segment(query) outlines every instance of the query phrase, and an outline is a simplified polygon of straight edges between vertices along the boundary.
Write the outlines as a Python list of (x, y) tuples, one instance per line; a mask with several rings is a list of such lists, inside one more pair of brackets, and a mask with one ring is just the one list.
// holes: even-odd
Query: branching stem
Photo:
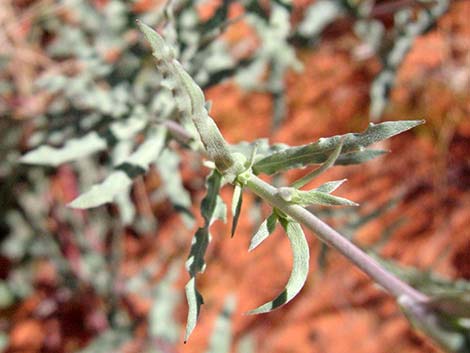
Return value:
[(416, 301), (423, 302), (427, 300), (427, 296), (407, 284), (386, 270), (376, 261), (350, 241), (303, 207), (291, 204), (282, 199), (278, 194), (278, 189), (265, 182), (254, 175), (247, 182), (246, 187), (273, 206), (279, 209), (298, 222), (311, 230), (324, 242), (337, 250), (352, 262), (373, 280), (396, 298), (406, 296)]

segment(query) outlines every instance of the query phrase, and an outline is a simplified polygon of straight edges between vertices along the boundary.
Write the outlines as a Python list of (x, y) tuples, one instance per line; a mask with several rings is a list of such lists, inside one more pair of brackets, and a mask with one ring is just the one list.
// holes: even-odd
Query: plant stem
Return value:
[(402, 296), (406, 296), (417, 301), (423, 302), (427, 300), (427, 296), (407, 284), (386, 270), (376, 261), (350, 241), (303, 207), (291, 204), (282, 199), (278, 194), (278, 190), (274, 187), (252, 174), (246, 185), (254, 193), (298, 222), (313, 231), (324, 242), (337, 250), (352, 262), (373, 280), (381, 286), (392, 295), (397, 298)]

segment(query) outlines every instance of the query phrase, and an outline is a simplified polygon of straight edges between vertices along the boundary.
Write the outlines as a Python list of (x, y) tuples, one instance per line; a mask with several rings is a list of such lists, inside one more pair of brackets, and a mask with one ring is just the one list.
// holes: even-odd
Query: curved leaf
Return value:
[(314, 190), (318, 192), (329, 193), (330, 193), (334, 191), (344, 183), (347, 179), (344, 179), (340, 180), (327, 182), (316, 188)]
[(211, 237), (209, 233), (209, 228), (214, 220), (224, 218), (225, 214), (225, 207), (219, 195), (219, 191), (221, 186), (222, 176), (216, 169), (208, 177), (206, 182), (207, 188), (207, 193), (201, 203), (201, 212), (204, 219), (204, 226), (197, 230), (192, 242), (190, 253), (186, 262), (186, 268), (190, 276), (190, 279), (185, 286), (186, 296), (188, 304), (188, 313), (185, 337), (185, 343), (194, 329), (199, 315), (200, 307), (203, 303), (203, 299), (196, 286), (196, 277), (198, 273), (204, 272), (206, 264), (204, 258)]
[(285, 219), (281, 219), (280, 221), (286, 232), (293, 252), (293, 265), (291, 274), (284, 290), (273, 300), (264, 304), (257, 308), (247, 313), (250, 314), (256, 314), (269, 312), (287, 303), (297, 295), (303, 287), (307, 278), (309, 270), (309, 247), (300, 224), (293, 222), (286, 221)]
[(275, 212), (273, 211), (271, 215), (268, 218), (264, 220), (257, 231), (253, 236), (250, 243), (248, 251), (252, 251), (254, 249), (260, 244), (271, 234), (272, 234), (275, 228), (277, 220), (277, 216)]

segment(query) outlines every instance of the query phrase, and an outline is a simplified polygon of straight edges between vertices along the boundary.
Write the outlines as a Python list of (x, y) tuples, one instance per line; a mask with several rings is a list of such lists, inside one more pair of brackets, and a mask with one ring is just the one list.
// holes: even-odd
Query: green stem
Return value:
[(428, 299), (426, 295), (413, 288), (386, 270), (376, 261), (350, 241), (314, 215), (304, 208), (287, 202), (278, 195), (278, 189), (265, 182), (253, 174), (245, 186), (272, 206), (279, 209), (298, 222), (311, 230), (324, 242), (337, 250), (352, 262), (373, 280), (381, 286), (392, 295), (397, 298), (402, 296), (406, 296), (420, 302), (424, 302)]

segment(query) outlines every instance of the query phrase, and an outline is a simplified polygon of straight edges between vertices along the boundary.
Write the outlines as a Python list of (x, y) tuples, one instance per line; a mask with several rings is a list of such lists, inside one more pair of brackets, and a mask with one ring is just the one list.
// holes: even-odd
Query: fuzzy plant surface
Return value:
[[(228, 183), (234, 186), (232, 209), (233, 217), (232, 236), (235, 232), (242, 205), (242, 189), (248, 189), (272, 206), (273, 212), (261, 225), (251, 241), (250, 250), (261, 244), (272, 232), (277, 222), (285, 229), (293, 254), (292, 271), (284, 290), (274, 299), (252, 310), (250, 314), (266, 313), (286, 304), (296, 296), (303, 287), (309, 272), (309, 252), (302, 226), (309, 228), (323, 241), (338, 250), (398, 300), (400, 304), (415, 325), (431, 335), (442, 345), (454, 351), (467, 342), (450, 337), (449, 330), (443, 333), (441, 313), (436, 310), (436, 301), (440, 303), (439, 307), (442, 311), (449, 299), (431, 298), (400, 280), (371, 257), (304, 208), (309, 205), (316, 204), (335, 206), (355, 206), (355, 202), (330, 194), (341, 185), (343, 181), (330, 181), (313, 190), (299, 190), (309, 181), (331, 166), (338, 164), (359, 164), (375, 157), (385, 152), (367, 149), (370, 145), (420, 125), (424, 121), (401, 121), (370, 124), (366, 131), (321, 139), (306, 145), (298, 146), (260, 146), (254, 143), (248, 156), (241, 149), (227, 144), (207, 110), (202, 90), (181, 66), (171, 49), (156, 31), (139, 22), (140, 27), (150, 43), (157, 63), (157, 70), (162, 71), (173, 86), (174, 99), (180, 102), (181, 113), (191, 119), (198, 133), (213, 169), (207, 180), (207, 193), (201, 204), (201, 212), (205, 223), (195, 233), (186, 265), (190, 278), (186, 286), (186, 294), (189, 306), (185, 341), (189, 337), (197, 322), (203, 298), (196, 286), (197, 274), (203, 272), (206, 265), (204, 257), (210, 240), (210, 225), (217, 219), (224, 218), (225, 208), (219, 195), (222, 185)], [(320, 166), (289, 186), (275, 187), (260, 179), (257, 175), (281, 173), (290, 169), (307, 167), (315, 164)], [(467, 317), (468, 297), (459, 301), (460, 309), (453, 311)], [(457, 326), (462, 328), (466, 321), (462, 320)], [(456, 337), (462, 339), (461, 334), (455, 333)]]
[[(445, 294), (438, 302), (434, 293), (424, 293), (406, 284), (389, 268), (361, 250), (306, 209), (311, 205), (354, 207), (356, 203), (333, 194), (345, 180), (332, 180), (312, 190), (301, 189), (310, 181), (334, 165), (361, 164), (388, 152), (367, 147), (420, 125), (422, 121), (394, 121), (371, 125), (363, 132), (323, 138), (301, 146), (270, 144), (265, 140), (228, 145), (210, 115), (210, 105), (205, 100), (203, 90), (232, 75), (245, 88), (270, 91), (275, 99), (275, 125), (285, 115), (283, 96), (284, 72), (289, 69), (300, 69), (289, 41), (289, 31), (312, 37), (323, 30), (339, 7), (342, 15), (350, 1), (319, 2), (328, 16), (320, 18), (315, 11), (310, 11), (302, 24), (302, 30), (292, 29), (289, 19), (291, 8), (282, 1), (274, 1), (269, 14), (255, 1), (245, 1), (246, 19), (262, 34), (262, 45), (249, 57), (237, 61), (217, 35), (228, 25), (227, 12), (230, 1), (223, 1), (212, 20), (199, 21), (191, 1), (171, 2), (159, 14), (143, 16), (143, 20), (154, 27), (164, 22), (163, 37), (146, 24), (138, 24), (152, 48), (157, 70), (146, 56), (146, 49), (137, 42), (134, 30), (134, 17), (121, 2), (111, 1), (102, 16), (85, 16), (87, 3), (76, 3), (81, 23), (93, 34), (92, 43), (73, 26), (61, 27), (60, 19), (49, 20), (47, 30), (59, 32), (58, 37), (50, 49), (57, 56), (67, 58), (73, 49), (88, 67), (87, 75), (49, 75), (40, 81), (41, 86), (51, 90), (55, 98), (48, 116), (58, 117), (66, 115), (74, 119), (71, 124), (61, 124), (57, 118), (46, 134), (35, 136), (33, 147), (38, 147), (22, 157), (21, 162), (54, 167), (105, 151), (110, 153), (110, 166), (101, 182), (88, 181), (89, 188), (70, 203), (71, 207), (82, 209), (93, 208), (109, 203), (117, 203), (123, 224), (130, 224), (135, 217), (135, 210), (130, 198), (131, 186), (155, 164), (164, 182), (164, 191), (178, 210), (190, 208), (190, 198), (182, 186), (178, 170), (179, 156), (169, 143), (172, 138), (199, 154), (211, 169), (206, 181), (206, 195), (201, 203), (202, 224), (195, 232), (186, 264), (189, 277), (185, 290), (189, 308), (185, 337), (186, 341), (196, 326), (203, 298), (197, 287), (197, 276), (206, 269), (205, 254), (211, 240), (210, 227), (217, 220), (225, 220), (227, 207), (218, 193), (225, 184), (231, 184), (234, 189), (231, 210), (233, 214), (232, 233), (233, 237), (242, 209), (244, 192), (251, 191), (272, 207), (272, 212), (253, 235), (249, 250), (253, 250), (269, 237), (278, 224), (284, 229), (293, 253), (292, 271), (283, 291), (272, 300), (252, 310), (251, 314), (266, 313), (288, 303), (301, 291), (309, 272), (309, 252), (303, 228), (311, 229), (324, 243), (338, 250), (392, 295), (414, 323), (448, 350), (464, 352), (468, 343), (465, 328), (468, 323), (468, 297), (459, 293), (459, 305), (450, 309)], [(282, 175), (286, 170), (314, 168), (291, 185), (276, 187), (265, 182), (259, 176)], [(95, 50), (102, 45), (120, 49), (119, 70), (103, 60)], [(159, 332), (160, 328), (152, 328), (156, 338), (174, 342), (174, 333)], [(83, 175), (97, 167), (94, 160), (92, 165), (78, 163)], [(308, 28), (309, 16), (317, 16), (318, 29)], [(268, 67), (268, 80), (260, 78)], [(220, 327), (227, 327), (228, 323), (221, 320)], [(407, 37), (407, 49), (413, 40)], [(102, 294), (106, 294), (106, 285), (102, 285)], [(118, 330), (110, 336), (119, 337)], [(110, 26), (100, 26), (104, 20)]]

